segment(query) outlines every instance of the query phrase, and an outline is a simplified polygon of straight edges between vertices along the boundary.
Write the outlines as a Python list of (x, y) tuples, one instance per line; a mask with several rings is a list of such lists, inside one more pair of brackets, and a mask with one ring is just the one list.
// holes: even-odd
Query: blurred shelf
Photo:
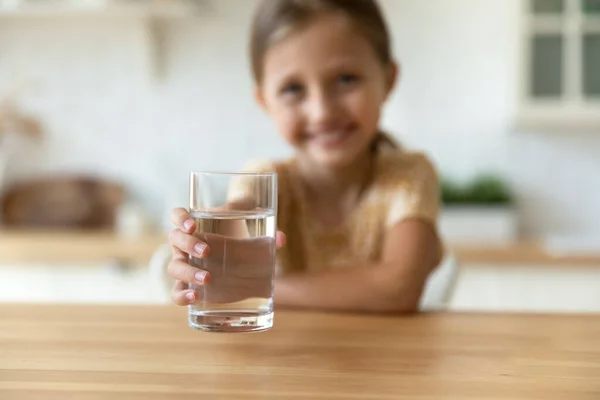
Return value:
[(114, 18), (125, 18), (142, 19), (146, 28), (144, 34), (150, 69), (154, 78), (159, 80), (165, 76), (166, 41), (166, 25), (169, 21), (196, 17), (206, 14), (210, 7), (209, 0), (42, 0), (0, 0), (0, 19), (15, 18), (55, 18), (59, 17)]
[[(0, 263), (19, 263), (46, 262), (50, 263), (95, 262), (114, 260), (135, 264), (147, 264), (154, 253), (167, 239), (166, 235), (158, 232), (145, 234), (139, 237), (123, 237), (111, 232), (44, 230), (0, 230)], [(471, 266), (497, 264), (504, 265), (574, 267), (579, 266), (600, 267), (600, 252), (552, 252), (539, 243), (531, 242), (523, 242), (510, 245), (455, 244), (448, 246), (463, 266)]]
[(149, 68), (156, 79), (160, 80), (165, 74), (166, 43), (165, 34), (165, 24), (172, 19), (180, 20), (206, 14), (209, 7), (209, 0), (43, 0), (0, 0), (0, 19), (7, 18), (30, 18), (82, 17), (97, 18), (131, 18), (145, 20), (145, 46), (148, 52)]
[(70, 262), (95, 262), (113, 260), (135, 264), (147, 264), (157, 248), (166, 242), (166, 236), (159, 233), (153, 233), (133, 238), (123, 237), (111, 232), (30, 230), (0, 230), (0, 263), (10, 263), (47, 262), (51, 263)]
[(551, 251), (540, 243), (532, 242), (522, 242), (509, 245), (488, 245), (466, 244), (458, 244), (450, 245), (450, 248), (462, 265), (466, 264), (479, 265), (487, 264), (522, 265), (565, 266), (563, 267), (581, 266), (600, 267), (600, 247), (597, 252), (569, 251)]
[(600, 130), (600, 101), (596, 99), (594, 100), (589, 100), (585, 106), (574, 104), (553, 103), (520, 112), (515, 122), (514, 129), (519, 132), (532, 133), (571, 134), (577, 133), (582, 134), (597, 134)]
[(53, 17), (86, 16), (133, 17), (158, 18), (185, 18), (198, 14), (206, 4), (206, 0), (185, 1), (167, 0), (142, 1), (138, 0), (53, 0), (40, 1), (6, 0), (0, 0), (0, 17)]

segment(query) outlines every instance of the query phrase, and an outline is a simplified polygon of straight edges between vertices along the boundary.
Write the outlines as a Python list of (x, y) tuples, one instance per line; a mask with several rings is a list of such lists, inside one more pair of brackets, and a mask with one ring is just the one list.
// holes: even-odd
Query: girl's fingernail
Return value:
[(194, 224), (194, 221), (192, 219), (188, 219), (184, 222), (183, 226), (185, 230), (189, 230)]
[(206, 249), (206, 245), (202, 243), (199, 243), (194, 246), (194, 249), (197, 254), (197, 255), (201, 256), (205, 249)]
[(195, 273), (195, 279), (196, 279), (198, 283), (203, 284), (206, 278), (207, 272), (205, 271), (199, 271)]
[(185, 295), (185, 296), (187, 300), (191, 302), (195, 300), (195, 296), (193, 292), (190, 292)]

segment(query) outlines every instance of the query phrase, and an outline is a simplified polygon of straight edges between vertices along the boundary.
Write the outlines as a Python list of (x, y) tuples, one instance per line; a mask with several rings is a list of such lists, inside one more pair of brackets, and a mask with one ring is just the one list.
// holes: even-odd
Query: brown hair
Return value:
[[(376, 55), (384, 66), (390, 65), (393, 61), (392, 56), (390, 35), (378, 3), (374, 0), (263, 0), (259, 6), (254, 18), (251, 35), (250, 52), (252, 72), (254, 79), (258, 84), (262, 79), (263, 59), (270, 46), (290, 33), (301, 28), (317, 16), (326, 12), (339, 12), (348, 17), (356, 26), (372, 46)], [(373, 144), (377, 146), (382, 143), (395, 148), (400, 146), (387, 134), (379, 131)]]

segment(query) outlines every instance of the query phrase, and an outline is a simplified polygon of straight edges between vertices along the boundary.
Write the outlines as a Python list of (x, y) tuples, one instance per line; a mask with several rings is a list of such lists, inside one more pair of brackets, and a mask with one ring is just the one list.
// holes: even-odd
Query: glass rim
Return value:
[(278, 175), (276, 172), (236, 172), (214, 171), (189, 171), (190, 176), (203, 175), (227, 176), (259, 176), (270, 177)]

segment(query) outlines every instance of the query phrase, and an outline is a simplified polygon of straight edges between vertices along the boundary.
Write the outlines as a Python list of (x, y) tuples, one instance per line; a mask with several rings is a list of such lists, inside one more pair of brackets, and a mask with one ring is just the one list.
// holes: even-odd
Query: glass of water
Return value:
[(190, 214), (196, 223), (195, 235), (209, 246), (208, 255), (204, 258), (189, 257), (190, 265), (209, 272), (210, 278), (206, 286), (189, 285), (198, 292), (198, 300), (189, 306), (188, 315), (189, 326), (197, 330), (215, 332), (254, 332), (267, 330), (273, 326), (273, 277), (275, 268), (277, 197), (277, 175), (273, 173), (225, 173), (191, 172), (190, 177)]

